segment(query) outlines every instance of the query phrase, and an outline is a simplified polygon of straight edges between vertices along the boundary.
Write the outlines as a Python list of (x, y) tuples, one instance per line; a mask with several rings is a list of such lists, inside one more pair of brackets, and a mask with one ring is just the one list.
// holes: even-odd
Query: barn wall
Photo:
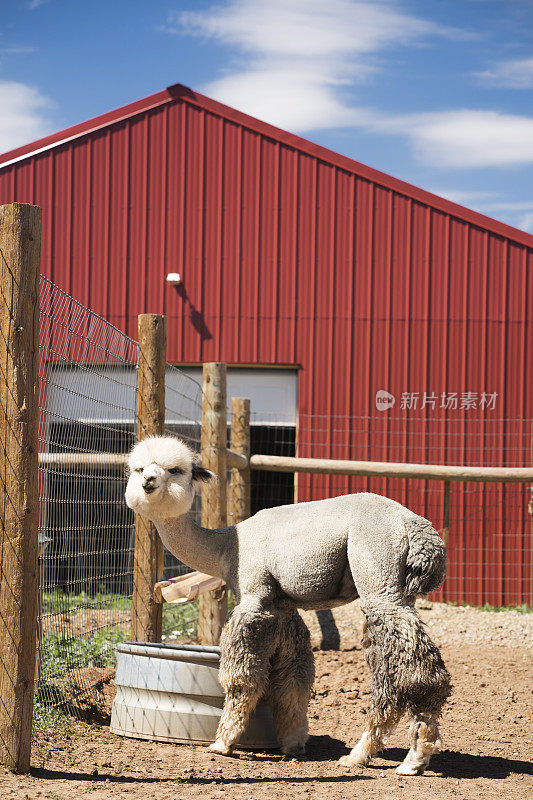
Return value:
[[(289, 136), (277, 139), (266, 126), (250, 126), (197, 102), (177, 97), (0, 170), (0, 202), (28, 201), (43, 206), (42, 271), (61, 287), (135, 339), (139, 312), (161, 312), (168, 315), (168, 359), (179, 364), (219, 360), (240, 364), (299, 365), (299, 454), (342, 458), (518, 466), (527, 464), (533, 413), (533, 384), (527, 372), (533, 356), (533, 249), (521, 241), (432, 205), (358, 171), (296, 145)], [(458, 487), (453, 490), (456, 522), (449, 539), (455, 554), (449, 595), (483, 602), (517, 602), (530, 591), (530, 520), (527, 514), (528, 489)], [(427, 488), (417, 482), (369, 481), (299, 476), (298, 499), (364, 488), (387, 492), (438, 521), (442, 519), (442, 486)], [(399, 408), (402, 392), (452, 392), (498, 393), (495, 410), (445, 411), (438, 406), (408, 411)], [(395, 394), (397, 405), (388, 412), (377, 412), (374, 399), (379, 388)], [(164, 279), (167, 272), (181, 272), (183, 288), (168, 287)], [(483, 566), (497, 557), (500, 567)]]

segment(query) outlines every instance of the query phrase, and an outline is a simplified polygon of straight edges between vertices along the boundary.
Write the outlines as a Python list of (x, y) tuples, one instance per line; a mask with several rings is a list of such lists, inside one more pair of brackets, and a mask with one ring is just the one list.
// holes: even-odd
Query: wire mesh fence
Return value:
[[(46, 718), (49, 709), (58, 707), (79, 713), (93, 705), (95, 688), (113, 676), (117, 643), (129, 637), (134, 556), (134, 517), (124, 504), (125, 461), (136, 434), (138, 344), (42, 277), (40, 299), (39, 385), (39, 570), (36, 723)], [(457, 602), (500, 605), (531, 603), (532, 577), (530, 486), (522, 484), (452, 484), (447, 508), (444, 482), (409, 479), (251, 472), (250, 513), (262, 508), (358, 491), (372, 491), (392, 497), (430, 519), (448, 538), (449, 568), (446, 586), (436, 597)], [(335, 417), (300, 414), (298, 421), (251, 415), (251, 453), (322, 458), (494, 466), (529, 466), (531, 455), (531, 421), (488, 417), (417, 416)], [(201, 445), (202, 386), (177, 368), (166, 365), (165, 432), (182, 437), (196, 452)], [(196, 639), (199, 605), (164, 605), (163, 636), (165, 640)], [(169, 577), (191, 571), (169, 553), (165, 553), (164, 576)], [(200, 522), (199, 498), (190, 513)]]
[[(134, 441), (135, 429), (137, 344), (42, 277), (40, 297), (39, 397), (40, 584), (38, 626), (38, 661), (36, 707), (36, 721), (52, 706), (69, 707), (110, 675), (114, 666), (114, 644), (127, 637), (131, 608), (134, 533), (133, 516), (124, 505), (124, 457)], [(122, 458), (91, 464), (86, 454), (124, 454)]]
[[(448, 575), (443, 588), (434, 597), (452, 602), (494, 606), (533, 604), (531, 485), (522, 483), (482, 483), (452, 482), (447, 505), (445, 481), (339, 475), (252, 472), (252, 508), (320, 499), (353, 492), (370, 491), (390, 497), (428, 518), (448, 541)], [(337, 417), (315, 414), (299, 414), (298, 427), (274, 426), (252, 432), (253, 453), (332, 459), (402, 463), (484, 466), (527, 467), (531, 465), (531, 420), (454, 417), (368, 416)], [(505, 452), (505, 463), (501, 464), (501, 452)]]
[[(195, 452), (200, 453), (201, 445), (202, 386), (175, 366), (168, 365), (166, 372), (165, 395), (165, 431), (168, 435), (177, 436), (188, 444)], [(162, 641), (183, 640), (196, 640), (198, 620), (198, 601), (182, 604), (163, 604)], [(166, 579), (191, 572), (190, 568), (165, 549), (164, 562), (164, 578)], [(190, 514), (196, 523), (201, 524), (201, 504), (200, 495), (196, 494)]]
[[(135, 529), (134, 516), (124, 502), (126, 455), (135, 441), (136, 429), (138, 344), (42, 277), (40, 303), (39, 387), (39, 550), (40, 589), (39, 594), (36, 723), (53, 707), (78, 711), (92, 708), (95, 687), (113, 675), (117, 643), (128, 638), (130, 631)], [(197, 449), (200, 444), (201, 386), (169, 365), (166, 375), (167, 431), (181, 436)], [(195, 632), (196, 608), (169, 607), (164, 614), (164, 636), (192, 636)], [(189, 569), (165, 553), (166, 570), (175, 573)]]
[[(48, 707), (88, 705), (95, 686), (113, 675), (116, 643), (129, 637), (134, 543), (134, 519), (124, 503), (124, 457), (135, 440), (137, 344), (42, 277), (40, 323), (40, 586), (37, 715)], [(390, 496), (429, 518), (441, 532), (446, 524), (449, 549), (449, 571), (445, 589), (436, 597), (458, 602), (501, 605), (531, 602), (531, 521), (528, 513), (529, 487), (521, 484), (453, 484), (446, 520), (443, 482), (429, 481), (251, 471), (250, 510), (359, 491), (372, 491)], [(277, 455), (425, 463), (496, 465), (494, 454), (505, 452), (508, 467), (529, 465), (531, 424), (522, 420), (383, 417), (335, 417), (301, 414), (297, 423), (251, 415), (251, 452)], [(166, 367), (165, 431), (182, 438), (195, 450), (200, 451), (202, 387), (176, 367)], [(163, 641), (197, 638), (198, 603), (163, 606)], [(164, 578), (186, 573), (189, 569), (166, 551)], [(200, 501), (197, 497), (191, 513), (200, 523)]]

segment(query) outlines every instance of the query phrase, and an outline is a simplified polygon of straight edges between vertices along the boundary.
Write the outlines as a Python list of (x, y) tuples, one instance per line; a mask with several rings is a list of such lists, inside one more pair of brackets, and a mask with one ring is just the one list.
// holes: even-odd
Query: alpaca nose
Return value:
[(155, 476), (149, 476), (144, 478), (143, 483), (143, 487), (144, 491), (148, 494), (152, 493), (156, 488), (155, 484), (155, 480), (156, 480)]

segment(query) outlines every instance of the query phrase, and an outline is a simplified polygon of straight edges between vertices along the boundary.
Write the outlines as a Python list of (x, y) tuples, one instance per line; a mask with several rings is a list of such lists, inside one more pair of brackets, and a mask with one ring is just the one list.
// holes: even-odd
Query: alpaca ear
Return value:
[(208, 482), (214, 479), (215, 477), (214, 473), (208, 470), (197, 464), (193, 464), (192, 471), (192, 476), (193, 482)]

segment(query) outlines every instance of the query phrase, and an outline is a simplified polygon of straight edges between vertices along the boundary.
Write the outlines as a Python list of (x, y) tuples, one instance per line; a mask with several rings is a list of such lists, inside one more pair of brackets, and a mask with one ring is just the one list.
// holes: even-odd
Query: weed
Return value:
[[(92, 595), (84, 593), (72, 595), (56, 590), (43, 594), (43, 614), (56, 615), (58, 627), (63, 627), (60, 631), (46, 631), (41, 637), (39, 659), (39, 678), (34, 705), (34, 720), (38, 728), (58, 727), (67, 732), (71, 714), (75, 713), (75, 696), (90, 689), (89, 681), (94, 680), (93, 676), (78, 672), (90, 668), (112, 670), (116, 667), (117, 644), (129, 639), (129, 620), (122, 618), (121, 623), (109, 626), (109, 615), (102, 617), (108, 624), (95, 630), (98, 620), (94, 618), (87, 622), (88, 628), (74, 635), (69, 628), (69, 620), (60, 618), (71, 616), (85, 609), (131, 611), (131, 598), (102, 592)], [(198, 602), (184, 604), (163, 604), (163, 641), (196, 638), (198, 610)]]
[(456, 601), (447, 601), (446, 605), (457, 607), (471, 608), (482, 611), (495, 612), (501, 612), (514, 611), (522, 614), (533, 613), (533, 605), (526, 604), (503, 606), (497, 606), (486, 603), (478, 606), (466, 603), (460, 603)]
[(198, 605), (198, 601), (184, 604), (175, 604), (165, 603), (163, 606), (163, 641), (182, 639), (180, 638), (195, 638), (197, 633)]
[(103, 591), (99, 591), (94, 594), (88, 594), (84, 592), (74, 595), (56, 589), (51, 592), (43, 592), (42, 609), (43, 615), (48, 614), (71, 614), (86, 609), (96, 609), (131, 610), (131, 598), (123, 595), (107, 593)]

